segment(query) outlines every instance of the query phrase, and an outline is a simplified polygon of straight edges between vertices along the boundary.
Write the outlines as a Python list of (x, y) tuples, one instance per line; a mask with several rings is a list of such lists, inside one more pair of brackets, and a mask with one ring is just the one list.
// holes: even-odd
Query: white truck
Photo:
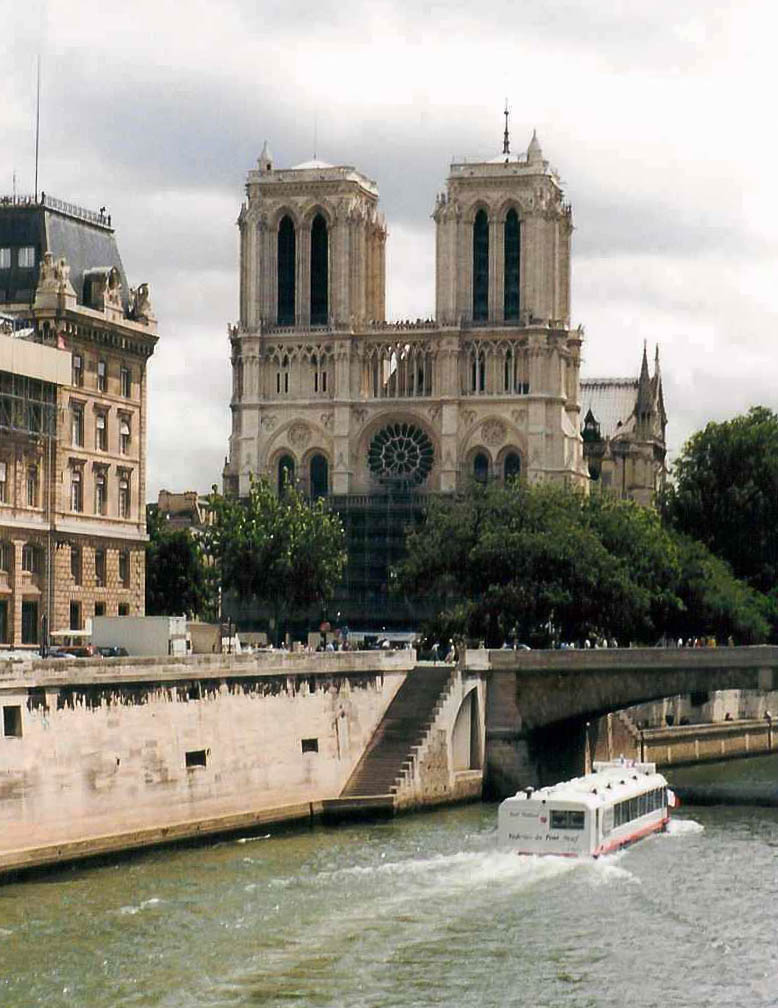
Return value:
[(95, 648), (123, 648), (129, 656), (185, 656), (191, 652), (191, 642), (187, 629), (186, 616), (95, 616), (92, 621), (92, 643)]

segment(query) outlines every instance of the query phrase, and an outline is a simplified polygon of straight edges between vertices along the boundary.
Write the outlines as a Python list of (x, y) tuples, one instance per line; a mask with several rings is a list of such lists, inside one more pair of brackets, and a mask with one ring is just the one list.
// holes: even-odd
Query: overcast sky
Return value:
[(429, 215), (453, 157), (492, 157), (501, 150), (504, 98), (511, 106), (512, 150), (524, 150), (535, 127), (546, 156), (558, 170), (574, 211), (572, 322), (585, 325), (583, 376), (637, 376), (644, 339), (660, 346), (672, 452), (709, 419), (724, 419), (758, 402), (778, 409), (776, 356), (778, 284), (775, 93), (773, 40), (778, 21), (769, 2), (690, 0), (483, 0), (479, 3), (283, 2), (49, 0), (0, 0), (3, 89), (0, 105), (0, 191), (34, 189), (35, 56), (40, 42), (43, 51), (40, 189), (92, 209), (109, 206), (130, 284), (149, 281), (161, 336), (149, 372), (149, 500), (162, 488), (206, 490), (220, 479), (229, 429), (229, 371), (226, 326), (237, 316), (237, 219), (246, 175), (267, 138), (277, 167), (291, 166), (316, 154), (329, 162), (353, 164), (378, 182), (387, 223), (387, 309), (390, 319), (434, 315), (434, 226)]

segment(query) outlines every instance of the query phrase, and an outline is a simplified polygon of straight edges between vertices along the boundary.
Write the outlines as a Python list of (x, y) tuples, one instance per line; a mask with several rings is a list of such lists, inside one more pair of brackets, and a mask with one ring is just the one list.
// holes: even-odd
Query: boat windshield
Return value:
[(551, 810), (550, 817), (550, 823), (551, 829), (575, 829), (580, 830), (584, 829), (585, 814), (583, 811), (567, 810)]

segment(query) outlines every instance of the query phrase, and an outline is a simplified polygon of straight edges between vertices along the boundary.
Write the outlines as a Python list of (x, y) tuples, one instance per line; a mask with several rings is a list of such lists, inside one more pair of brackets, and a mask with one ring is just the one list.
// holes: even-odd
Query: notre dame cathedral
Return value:
[(267, 144), (249, 177), (240, 216), (240, 319), (229, 331), (233, 377), (231, 437), (223, 478), (225, 493), (246, 495), (252, 473), (266, 474), (279, 488), (292, 478), (312, 497), (327, 496), (344, 519), (349, 541), (349, 566), (345, 586), (334, 604), (352, 624), (418, 622), (419, 613), (387, 594), (387, 567), (402, 554), (404, 528), (420, 514), (426, 494), (453, 492), (471, 480), (503, 480), (513, 476), (582, 486), (600, 477), (616, 491), (648, 503), (664, 477), (664, 409), (658, 365), (649, 390), (630, 378), (588, 382), (585, 430), (579, 375), (583, 330), (570, 324), (571, 207), (534, 133), (526, 153), (510, 154), (507, 127), (501, 154), (488, 161), (452, 163), (445, 189), (435, 198), (436, 254), (436, 318), (390, 323), (385, 322), (385, 221), (379, 209), (377, 184), (353, 167), (312, 160), (288, 169), (275, 169)]

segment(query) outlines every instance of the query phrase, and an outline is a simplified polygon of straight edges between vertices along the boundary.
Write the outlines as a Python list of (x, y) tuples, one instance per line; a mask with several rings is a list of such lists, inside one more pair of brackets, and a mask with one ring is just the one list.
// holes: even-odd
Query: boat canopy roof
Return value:
[(606, 803), (616, 802), (655, 788), (667, 786), (666, 779), (656, 771), (655, 763), (640, 763), (633, 760), (618, 760), (610, 762), (596, 762), (592, 773), (560, 783), (535, 790), (527, 789), (516, 793), (515, 798), (556, 805), (563, 802), (571, 802), (593, 808)]

